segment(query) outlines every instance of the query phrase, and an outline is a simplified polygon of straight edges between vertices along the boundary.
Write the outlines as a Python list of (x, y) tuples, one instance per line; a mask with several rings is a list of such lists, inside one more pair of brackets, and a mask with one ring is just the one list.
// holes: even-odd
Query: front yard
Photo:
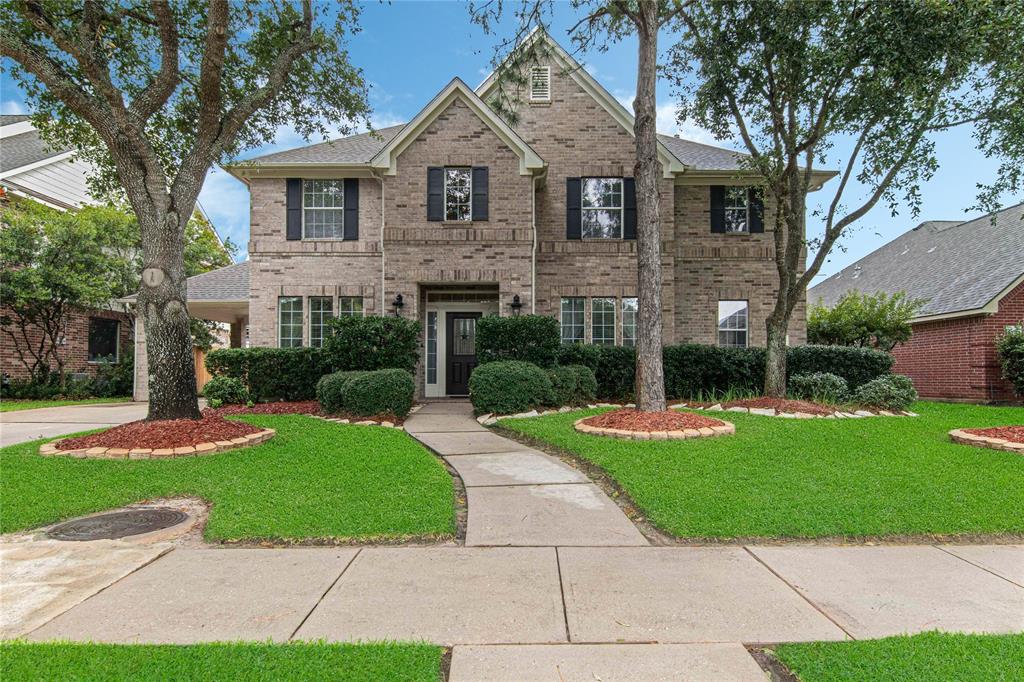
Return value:
[(355, 540), (453, 537), (454, 533), (453, 482), (440, 461), (402, 431), (377, 427), (334, 424), (302, 415), (240, 417), (257, 426), (276, 429), (277, 435), (265, 444), (215, 455), (163, 460), (138, 461), (77, 459), (38, 456), (39, 441), (0, 449), (0, 497), (3, 501), (0, 533), (26, 529), (143, 500), (165, 497), (197, 496), (212, 503), (205, 537), (212, 541), (299, 540)]
[(944, 535), (949, 536), (1024, 534), (1024, 458), (1017, 454), (958, 445), (948, 440), (947, 431), (961, 427), (983, 427), (1024, 423), (1024, 409), (919, 402), (912, 409), (921, 416), (797, 420), (737, 413), (716, 413), (736, 425), (736, 435), (681, 441), (625, 441), (575, 432), (573, 422), (593, 410), (526, 419), (503, 419), (498, 426), (572, 453), (603, 468), (633, 499), (653, 524), (674, 535), (687, 538), (814, 538), (836, 536)]

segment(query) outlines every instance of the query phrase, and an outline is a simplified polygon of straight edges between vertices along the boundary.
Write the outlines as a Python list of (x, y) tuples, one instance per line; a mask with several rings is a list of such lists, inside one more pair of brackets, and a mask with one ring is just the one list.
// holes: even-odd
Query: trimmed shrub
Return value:
[(853, 395), (853, 402), (880, 409), (891, 410), (906, 410), (919, 397), (910, 378), (903, 375), (891, 374), (871, 380), (858, 388)]
[(842, 377), (826, 372), (815, 372), (817, 373), (795, 375), (788, 379), (788, 389), (791, 397), (798, 399), (808, 400), (830, 404), (839, 404), (848, 398), (848, 384)]
[(342, 390), (344, 410), (351, 414), (361, 416), (372, 416), (382, 414), (388, 414), (403, 418), (408, 414), (412, 406), (415, 389), (415, 381), (410, 373), (401, 369), (385, 369), (375, 371), (363, 372), (356, 376), (350, 378)]
[(806, 345), (789, 348), (787, 358), (787, 372), (789, 376), (819, 372), (829, 372), (845, 379), (850, 389), (854, 390), (863, 384), (890, 373), (894, 360), (890, 354), (883, 351), (870, 348), (835, 346)]
[(586, 366), (594, 373), (597, 384), (596, 397), (603, 400), (618, 401), (627, 401), (633, 398), (634, 391), (636, 354), (632, 347), (579, 344), (567, 344), (560, 347), (557, 364), (564, 365), (576, 364)]
[(576, 400), (577, 388), (577, 374), (571, 367), (565, 366), (555, 366), (546, 370), (548, 377), (551, 381), (553, 393), (553, 404), (559, 406), (566, 406), (574, 404)]
[(555, 400), (552, 382), (544, 370), (533, 364), (521, 361), (499, 361), (476, 366), (469, 379), (470, 399), (477, 414), (489, 413), (502, 414), (518, 413), (540, 406), (553, 405)]
[(326, 367), (330, 371), (373, 370), (397, 368), (411, 373), (415, 370), (419, 355), (419, 344), (420, 322), (399, 317), (365, 316), (346, 315), (330, 320), (330, 334), (325, 340), (322, 350)]
[(218, 401), (222, 404), (245, 404), (249, 399), (248, 391), (240, 379), (227, 376), (214, 376), (204, 385), (203, 394), (212, 405), (212, 401)]
[(368, 372), (361, 370), (338, 372), (322, 376), (316, 386), (316, 399), (327, 413), (335, 413), (344, 409), (344, 393), (347, 386), (352, 380)]
[(583, 405), (591, 403), (596, 399), (598, 385), (595, 375), (591, 369), (583, 365), (568, 365), (567, 369), (572, 370), (576, 375), (576, 392), (574, 398), (574, 403), (578, 405)]
[(721, 395), (731, 392), (759, 392), (764, 385), (765, 351), (761, 348), (747, 348), (725, 347), (697, 344), (684, 344), (665, 347), (663, 355), (664, 364), (666, 396), (670, 398), (693, 398), (711, 395)]
[(501, 317), (497, 315), (483, 316), (478, 322), (476, 329), (476, 349), (478, 362), (482, 364), (495, 361), (514, 360), (530, 362), (544, 368), (550, 367), (555, 364), (561, 344), (559, 321), (553, 317), (537, 315), (525, 315), (510, 317)]
[(1013, 384), (1016, 395), (1024, 397), (1024, 322), (1017, 326), (1008, 328), (1002, 336), (997, 340), (997, 354), (1001, 364), (1003, 377)]
[(251, 398), (258, 402), (278, 400), (294, 401), (314, 399), (317, 381), (326, 372), (323, 355), (319, 349), (306, 347), (296, 348), (278, 348), (255, 347), (219, 349), (212, 351), (206, 356), (206, 368), (215, 376), (225, 376), (240, 379), (247, 389)]

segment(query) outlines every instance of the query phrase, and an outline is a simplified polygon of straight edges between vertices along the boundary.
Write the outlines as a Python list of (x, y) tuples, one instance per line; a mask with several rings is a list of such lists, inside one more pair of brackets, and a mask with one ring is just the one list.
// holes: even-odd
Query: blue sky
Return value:
[[(372, 125), (382, 127), (408, 121), (455, 75), (474, 87), (486, 76), (497, 37), (487, 35), (469, 20), (464, 3), (399, 0), (390, 4), (367, 4), (362, 17), (362, 31), (349, 42), (350, 58), (362, 69), (371, 86)], [(941, 168), (922, 189), (922, 213), (916, 220), (906, 208), (893, 218), (887, 206), (877, 205), (834, 250), (816, 282), (844, 267), (925, 219), (968, 219), (978, 214), (964, 210), (974, 203), (977, 183), (993, 179), (998, 162), (976, 151), (968, 129), (944, 133), (935, 138)], [(244, 258), (248, 234), (248, 192), (243, 184), (216, 168), (206, 181), (200, 201), (222, 235), (229, 237), (242, 248), (239, 258)], [(627, 41), (602, 52), (594, 51), (577, 56), (589, 71), (615, 96), (628, 103), (635, 91), (635, 42)], [(658, 93), (659, 131), (726, 147), (739, 148), (734, 141), (717, 141), (696, 126), (676, 124), (671, 89), (662, 81)], [(6, 72), (0, 78), (0, 112), (24, 113), (24, 100)], [(273, 144), (244, 153), (244, 157), (304, 145), (303, 139), (283, 127)], [(565, 31), (575, 20), (567, 2), (560, 6), (552, 26), (552, 34), (568, 48)], [(829, 167), (838, 169), (844, 148), (840, 143), (834, 162)], [(662, 46), (672, 43), (672, 35), (662, 34)], [(856, 187), (849, 200), (863, 195), (862, 188)], [(1005, 197), (1004, 204), (1021, 200)], [(809, 225), (813, 235), (814, 219), (809, 217)], [(818, 202), (812, 199), (809, 209)]]

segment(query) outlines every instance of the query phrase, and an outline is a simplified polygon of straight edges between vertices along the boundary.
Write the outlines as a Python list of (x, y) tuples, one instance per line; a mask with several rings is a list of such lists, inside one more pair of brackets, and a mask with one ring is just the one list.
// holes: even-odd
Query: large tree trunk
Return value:
[(778, 304), (776, 308), (766, 321), (767, 337), (765, 367), (765, 396), (784, 398), (786, 394), (787, 354), (786, 338), (790, 315), (783, 310), (780, 314)]
[(636, 154), (634, 173), (636, 183), (639, 317), (636, 347), (637, 354), (635, 388), (637, 408), (642, 411), (661, 411), (666, 409), (663, 364), (661, 240), (659, 183), (661, 167), (657, 154), (656, 120), (657, 39), (659, 26), (657, 1), (642, 0), (639, 4), (637, 92), (634, 102)]
[(184, 231), (190, 212), (176, 210), (171, 199), (166, 210), (155, 209), (152, 215), (139, 215), (142, 237), (144, 265), (138, 310), (144, 322), (149, 373), (149, 407), (147, 420), (200, 419), (191, 335), (189, 329), (184, 262)]

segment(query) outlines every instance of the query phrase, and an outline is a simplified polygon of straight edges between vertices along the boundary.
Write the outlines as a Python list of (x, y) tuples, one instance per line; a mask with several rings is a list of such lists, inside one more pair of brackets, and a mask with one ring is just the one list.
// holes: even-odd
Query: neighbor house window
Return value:
[(343, 239), (344, 235), (343, 225), (344, 221), (344, 180), (303, 180), (303, 238), (308, 239)]
[(445, 167), (444, 172), (444, 191), (445, 209), (444, 213), (446, 221), (471, 221), (472, 173), (470, 168), (459, 168)]
[(744, 187), (727, 187), (725, 190), (724, 217), (725, 233), (742, 233), (749, 232), (749, 221), (748, 211), (749, 207), (748, 194), (748, 189)]
[(354, 297), (344, 296), (339, 298), (339, 308), (338, 312), (339, 316), (361, 316), (364, 314), (363, 307), (363, 301), (362, 297)]
[(748, 301), (718, 301), (718, 342), (720, 346), (745, 347), (748, 343)]
[(622, 312), (622, 345), (629, 347), (635, 346), (636, 340), (636, 326), (638, 310), (638, 298), (621, 298)]
[(426, 383), (433, 385), (437, 383), (437, 325), (438, 313), (430, 310), (427, 315), (426, 360)]
[(561, 337), (563, 343), (581, 343), (585, 341), (585, 298), (579, 297), (561, 298)]
[(551, 100), (550, 81), (550, 66), (535, 66), (531, 68), (530, 79), (530, 101), (535, 102), (547, 102)]
[(608, 238), (617, 239), (622, 237), (623, 219), (623, 182), (621, 178), (582, 178), (582, 238)]
[(333, 317), (332, 310), (332, 298), (324, 296), (309, 297), (310, 319), (310, 345), (314, 347), (321, 347), (325, 339), (329, 333), (329, 321)]
[(591, 309), (592, 343), (600, 345), (615, 345), (615, 316), (616, 298), (593, 298), (591, 302)]
[(88, 362), (95, 362), (107, 361), (114, 363), (118, 362), (119, 340), (119, 321), (114, 319), (98, 318), (89, 318), (88, 349)]
[(279, 347), (283, 348), (303, 346), (303, 308), (302, 297), (279, 297), (278, 309), (279, 313), (278, 321), (279, 331)]

